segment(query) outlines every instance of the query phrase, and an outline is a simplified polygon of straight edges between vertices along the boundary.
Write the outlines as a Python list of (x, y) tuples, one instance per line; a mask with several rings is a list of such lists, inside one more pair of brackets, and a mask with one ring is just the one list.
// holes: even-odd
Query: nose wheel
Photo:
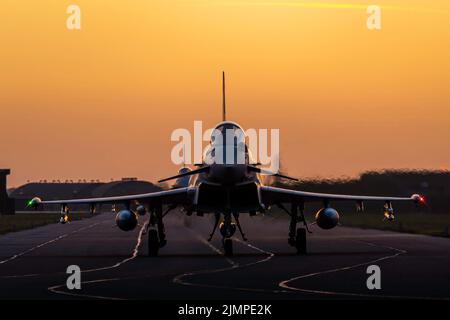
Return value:
[(226, 256), (233, 256), (233, 243), (231, 238), (225, 238), (224, 240), (223, 238), (223, 242), (224, 254)]
[[(237, 228), (241, 234), (244, 241), (247, 241), (247, 238), (246, 238), (239, 221), (239, 214), (236, 212), (231, 213), (230, 211), (224, 213), (224, 218), (222, 223), (220, 223), (221, 214), (219, 212), (215, 213), (215, 222), (211, 233), (207, 241), (211, 241), (212, 238), (217, 228), (218, 228), (222, 236), (222, 242), (225, 256), (233, 256), (233, 243), (231, 238), (235, 233)], [(234, 218), (235, 222), (232, 222), (232, 218)]]
[(231, 238), (234, 234), (236, 230), (236, 226), (232, 222), (231, 214), (227, 212), (224, 216), (224, 220), (220, 227), (220, 229), (223, 239), (223, 243), (224, 255), (227, 256), (232, 256), (233, 254), (233, 243)]

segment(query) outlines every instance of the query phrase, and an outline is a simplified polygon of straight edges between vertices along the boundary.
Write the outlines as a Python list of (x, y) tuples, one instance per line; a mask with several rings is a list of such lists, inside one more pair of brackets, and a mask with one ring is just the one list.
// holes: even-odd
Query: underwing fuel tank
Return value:
[(334, 209), (330, 207), (326, 207), (321, 209), (316, 213), (315, 219), (318, 226), (323, 229), (331, 229), (335, 227), (336, 227), (339, 222), (339, 213)]
[(129, 210), (124, 209), (124, 210), (119, 211), (116, 216), (116, 223), (119, 228), (124, 231), (130, 231), (134, 229), (137, 225), (137, 217), (135, 213)]

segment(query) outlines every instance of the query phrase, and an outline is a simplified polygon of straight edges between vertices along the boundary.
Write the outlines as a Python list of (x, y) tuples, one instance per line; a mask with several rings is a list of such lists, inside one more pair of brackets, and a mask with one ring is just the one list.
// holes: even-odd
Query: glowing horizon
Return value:
[(424, 0), (402, 1), (378, 1), (372, 4), (382, 7), (382, 30), (370, 32), (366, 27), (367, 16), (363, 1), (239, 1), (157, 0), (128, 3), (117, 0), (76, 0), (82, 11), (82, 30), (67, 31), (66, 24), (68, 2), (17, 0), (5, 0), (0, 11), (0, 35), (2, 39), (0, 87), (2, 112), (0, 168), (12, 168), (7, 185), (17, 187), (27, 181), (97, 179), (104, 181), (130, 176), (153, 181), (173, 174), (178, 168), (170, 162), (171, 143), (169, 134), (176, 128), (192, 128), (193, 120), (203, 120), (206, 127), (213, 127), (221, 119), (221, 70), (227, 73), (227, 118), (240, 124), (245, 128), (280, 128), (282, 170), (296, 177), (327, 177), (354, 176), (366, 170), (411, 168), (444, 169), (450, 168), (450, 90), (450, 43), (450, 3), (440, 0), (431, 4)]

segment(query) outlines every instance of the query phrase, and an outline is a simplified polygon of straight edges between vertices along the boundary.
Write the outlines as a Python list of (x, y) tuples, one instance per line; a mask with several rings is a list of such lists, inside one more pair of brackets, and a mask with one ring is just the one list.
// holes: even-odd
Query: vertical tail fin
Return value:
[(186, 166), (186, 154), (185, 145), (183, 142), (183, 168), (187, 167)]
[(226, 73), (222, 72), (222, 121), (226, 121), (226, 106), (225, 89), (225, 74)]

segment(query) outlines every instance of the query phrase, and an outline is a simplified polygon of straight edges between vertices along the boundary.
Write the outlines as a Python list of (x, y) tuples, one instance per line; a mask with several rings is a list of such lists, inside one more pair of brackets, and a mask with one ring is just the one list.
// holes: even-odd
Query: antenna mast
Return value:
[(226, 121), (226, 106), (225, 89), (225, 74), (226, 73), (222, 72), (222, 106), (222, 121)]

